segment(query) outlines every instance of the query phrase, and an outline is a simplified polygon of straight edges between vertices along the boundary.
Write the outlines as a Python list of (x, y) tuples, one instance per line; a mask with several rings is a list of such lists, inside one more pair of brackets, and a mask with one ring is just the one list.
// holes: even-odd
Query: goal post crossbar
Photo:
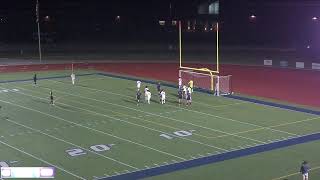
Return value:
[(217, 21), (216, 26), (216, 59), (216, 70), (211, 70), (207, 68), (199, 68), (187, 67), (182, 65), (182, 32), (181, 21), (179, 21), (179, 65), (180, 69), (194, 70), (198, 71), (202, 71), (216, 73), (218, 74), (219, 72), (219, 24)]

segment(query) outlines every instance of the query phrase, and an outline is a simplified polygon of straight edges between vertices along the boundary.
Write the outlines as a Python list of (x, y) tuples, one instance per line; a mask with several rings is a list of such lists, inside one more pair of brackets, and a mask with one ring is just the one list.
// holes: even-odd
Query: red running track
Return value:
[[(289, 69), (285, 69), (253, 66), (233, 65), (221, 65), (221, 74), (225, 75), (229, 74), (232, 75), (233, 91), (237, 93), (274, 99), (288, 102), (298, 104), (317, 107), (320, 107), (320, 93), (318, 93), (318, 89), (320, 89), (320, 71), (313, 71)], [(118, 63), (109, 63), (98, 67), (97, 69), (110, 72), (130, 75), (173, 82), (177, 82), (178, 70), (178, 64), (170, 63), (128, 63), (124, 64)]]
[[(221, 65), (221, 74), (226, 75), (232, 75), (233, 88), (233, 92), (254, 96), (270, 98), (297, 104), (320, 107), (320, 93), (317, 92), (320, 88), (320, 71), (297, 70), (293, 69), (285, 69), (253, 66), (233, 65)], [(88, 63), (79, 63), (74, 65), (75, 68), (94, 68), (98, 70), (115, 73), (147, 78), (156, 79), (177, 83), (178, 73), (178, 64), (172, 63)], [(55, 70), (71, 69), (71, 64), (45, 64), (43, 65), (28, 65), (6, 66), (0, 66), (0, 72), (40, 71)]]

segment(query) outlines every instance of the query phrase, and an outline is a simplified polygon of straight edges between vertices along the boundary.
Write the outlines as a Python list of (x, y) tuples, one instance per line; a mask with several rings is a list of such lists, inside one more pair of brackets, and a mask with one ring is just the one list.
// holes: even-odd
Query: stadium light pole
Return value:
[(41, 46), (41, 42), (40, 29), (39, 14), (39, 0), (36, 0), (36, 18), (38, 33), (38, 45), (39, 55), (39, 59), (40, 63), (42, 63), (42, 59)]

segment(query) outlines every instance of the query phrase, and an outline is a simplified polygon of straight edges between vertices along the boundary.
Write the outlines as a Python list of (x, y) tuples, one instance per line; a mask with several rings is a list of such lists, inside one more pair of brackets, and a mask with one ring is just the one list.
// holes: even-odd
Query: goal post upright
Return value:
[(219, 72), (219, 24), (217, 21), (216, 26), (216, 70), (218, 74)]
[(210, 74), (214, 73), (219, 74), (219, 24), (217, 21), (216, 26), (216, 70), (212, 70), (205, 68), (196, 68), (184, 66), (182, 64), (182, 26), (181, 21), (179, 21), (179, 25), (178, 29), (179, 33), (179, 67), (180, 69), (191, 70), (203, 72), (209, 72)]

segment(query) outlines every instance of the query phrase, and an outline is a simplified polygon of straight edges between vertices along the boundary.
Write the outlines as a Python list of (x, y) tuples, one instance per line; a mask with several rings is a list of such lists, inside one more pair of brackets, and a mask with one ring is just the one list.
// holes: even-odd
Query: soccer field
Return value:
[[(318, 153), (320, 142), (313, 142), (275, 150), (268, 149), (278, 142), (285, 142), (289, 139), (293, 139), (320, 132), (320, 116), (223, 97), (216, 97), (212, 95), (194, 91), (192, 106), (179, 106), (177, 102), (177, 89), (173, 87), (163, 86), (167, 93), (167, 104), (160, 105), (155, 85), (143, 82), (142, 87), (148, 85), (152, 93), (152, 101), (150, 105), (142, 102), (138, 106), (135, 100), (136, 84), (134, 80), (98, 74), (94, 71), (78, 71), (75, 85), (71, 85), (70, 71), (38, 72), (39, 81), (36, 87), (32, 81), (18, 81), (32, 78), (33, 73), (12, 73), (2, 74), (0, 81), (11, 81), (0, 83), (0, 103), (1, 107), (0, 130), (0, 161), (2, 166), (45, 167), (56, 167), (56, 179), (62, 180), (83, 179), (130, 179), (139, 171), (142, 178), (159, 179), (188, 179), (182, 172), (188, 175), (189, 179), (223, 179), (227, 180), (240, 179), (246, 180), (267, 179), (272, 179), (288, 175), (290, 180), (300, 178), (296, 171), (299, 167), (299, 163), (306, 158), (313, 163), (312, 168), (320, 164)], [(49, 104), (49, 90), (53, 91), (55, 106)], [(201, 165), (207, 165), (193, 169), (187, 169), (173, 174), (172, 171)], [(160, 174), (164, 172), (170, 173), (163, 176), (151, 176), (150, 171)], [(250, 152), (256, 147), (260, 147), (261, 153)], [(240, 151), (244, 155), (237, 155)], [(251, 164), (259, 162), (262, 164)]]

